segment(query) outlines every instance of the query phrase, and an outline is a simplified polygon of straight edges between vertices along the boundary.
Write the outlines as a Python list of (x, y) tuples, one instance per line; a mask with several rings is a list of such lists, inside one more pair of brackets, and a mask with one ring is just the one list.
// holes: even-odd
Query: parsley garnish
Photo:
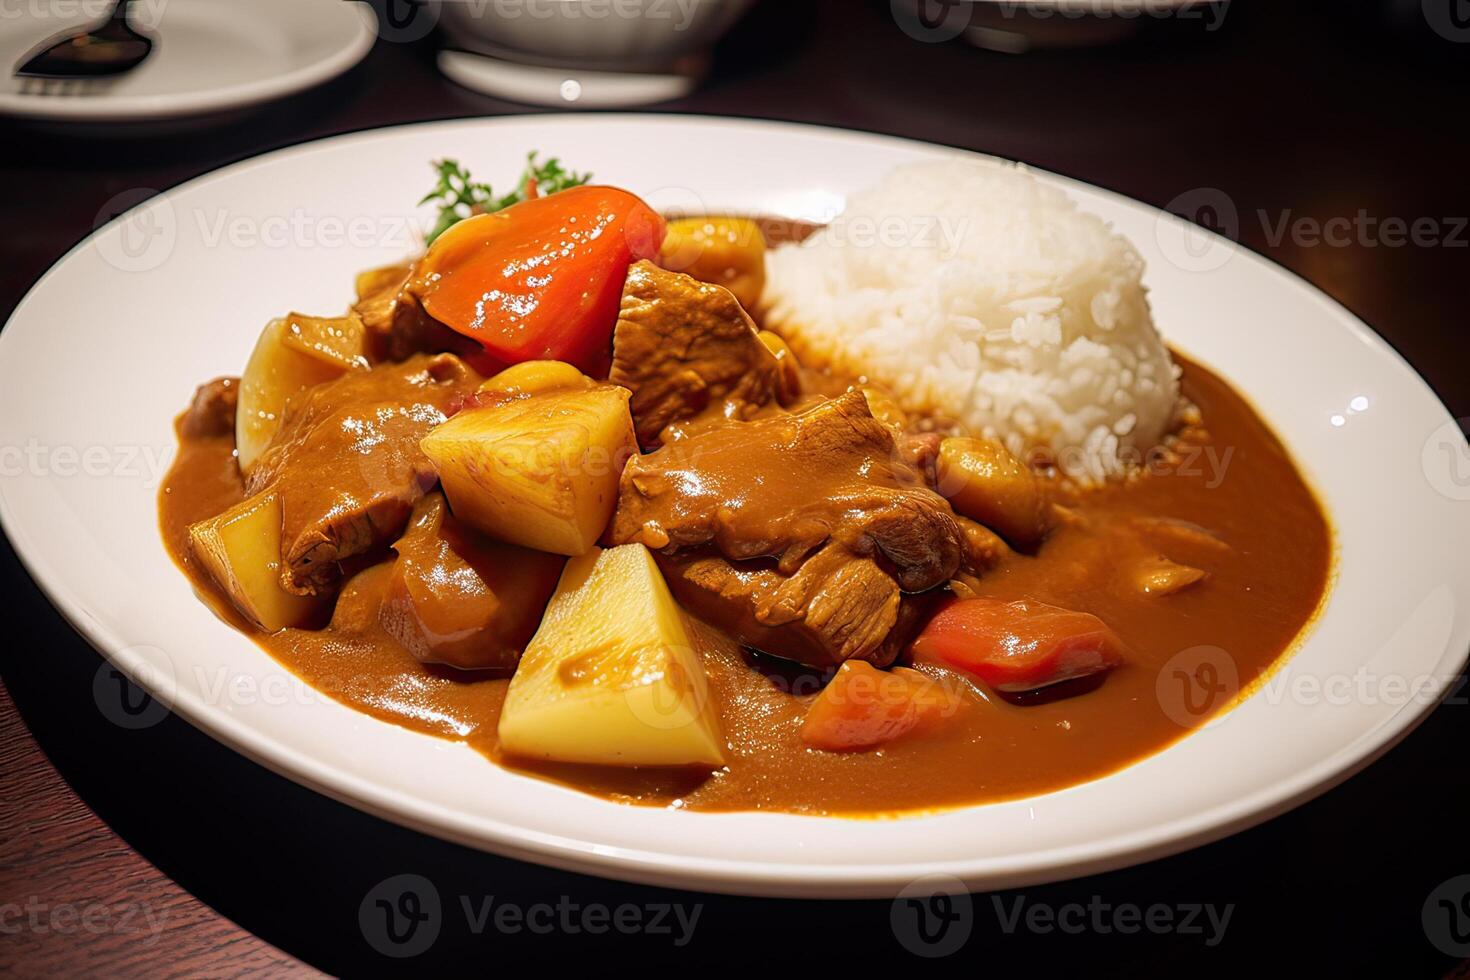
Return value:
[(426, 239), (429, 245), (452, 225), (472, 215), (497, 211), (531, 198), (544, 196), (587, 183), (593, 176), (589, 173), (579, 173), (565, 169), (558, 158), (553, 157), (540, 164), (534, 151), (528, 155), (526, 168), (511, 193), (496, 198), (490, 184), (474, 182), (466, 169), (453, 159), (436, 160), (432, 165), (438, 174), (438, 180), (434, 188), (420, 200), (419, 205), (437, 202), (440, 211)]

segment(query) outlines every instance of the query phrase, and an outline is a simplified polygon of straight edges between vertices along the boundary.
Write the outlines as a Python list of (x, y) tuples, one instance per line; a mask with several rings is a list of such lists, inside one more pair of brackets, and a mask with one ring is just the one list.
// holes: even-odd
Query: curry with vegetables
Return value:
[[(1247, 402), (1211, 371), (1178, 355), (1185, 401), (1167, 443), (1127, 477), (1088, 485), (937, 414), (908, 414), (878, 385), (805, 363), (757, 320), (768, 239), (805, 233), (806, 227), (733, 217), (664, 218), (631, 193), (534, 161), (512, 195), (501, 198), (440, 163), (442, 216), (425, 255), (359, 276), (352, 309), (332, 318), (291, 313), (267, 325), (242, 375), (205, 383), (176, 425), (181, 450), (159, 496), (164, 541), (203, 599), (305, 682), (378, 719), (471, 745), (497, 764), (619, 801), (710, 810), (752, 809), (850, 815), (898, 813), (1024, 797), (1099, 777), (1161, 749), (1226, 708), (1285, 655), (1324, 599), (1333, 551), (1326, 517), (1287, 452)], [(1229, 686), (1199, 701), (1196, 666), (1228, 660)]]

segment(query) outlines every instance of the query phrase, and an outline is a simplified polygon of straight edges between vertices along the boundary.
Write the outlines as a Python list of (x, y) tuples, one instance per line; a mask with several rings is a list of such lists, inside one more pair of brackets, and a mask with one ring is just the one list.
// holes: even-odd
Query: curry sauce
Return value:
[[(326, 629), (262, 633), (241, 618), (190, 553), (187, 527), (236, 505), (245, 496), (231, 438), (180, 431), (180, 451), (160, 494), (160, 519), (168, 550), (211, 606), (307, 684), (354, 708), (408, 729), (464, 742), (500, 765), (618, 801), (706, 810), (766, 810), (820, 814), (872, 815), (982, 803), (1042, 793), (1103, 776), (1164, 748), (1216, 714), (1285, 657), (1322, 602), (1331, 572), (1332, 540), (1326, 516), (1282, 445), (1245, 400), (1210, 370), (1176, 355), (1183, 369), (1183, 391), (1205, 421), (1147, 473), (1089, 490), (1059, 488), (1068, 517), (1033, 554), (1012, 554), (970, 584), (976, 596), (1048, 602), (1099, 615), (1118, 635), (1126, 651), (1125, 664), (1085, 687), (1018, 697), (1001, 696), (938, 667), (923, 668), (963, 697), (963, 710), (933, 731), (865, 752), (834, 753), (811, 749), (798, 735), (805, 711), (831, 674), (746, 651), (710, 626), (694, 627), (729, 748), (729, 764), (715, 773), (527, 764), (501, 756), (495, 736), (508, 680), (419, 663), (380, 628), (378, 612), (390, 578), (391, 556), (347, 579)], [(1203, 580), (1172, 594), (1150, 593), (1142, 581), (1162, 558), (1205, 572)]]

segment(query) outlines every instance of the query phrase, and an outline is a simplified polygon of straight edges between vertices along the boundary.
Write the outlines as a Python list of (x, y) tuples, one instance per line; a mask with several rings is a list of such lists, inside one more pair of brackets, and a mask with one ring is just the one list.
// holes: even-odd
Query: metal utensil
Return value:
[(152, 39), (136, 30), (128, 21), (130, 0), (116, 0), (106, 19), (86, 28), (70, 30), (52, 37), (36, 47), (19, 61), (13, 73), (18, 77), (57, 78), (73, 79), (114, 76), (132, 70), (147, 57), (153, 48)]

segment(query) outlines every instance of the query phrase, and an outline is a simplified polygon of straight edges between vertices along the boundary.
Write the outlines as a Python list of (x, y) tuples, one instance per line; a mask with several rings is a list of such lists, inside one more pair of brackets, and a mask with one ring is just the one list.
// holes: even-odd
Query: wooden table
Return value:
[[(0, 643), (0, 974), (210, 974), (462, 969), (490, 972), (520, 960), (560, 970), (573, 952), (610, 952), (632, 969), (647, 961), (827, 964), (832, 957), (915, 963), (890, 929), (890, 902), (796, 903), (674, 894), (564, 874), (469, 851), (389, 825), (313, 794), (242, 759), (175, 718), (136, 732), (114, 726), (99, 713), (91, 688), (102, 661), (53, 611), (5, 549), (6, 640)], [(1189, 206), (1196, 188), (1219, 188), (1235, 204), (1240, 241), (1311, 280), (1376, 328), (1424, 375), (1458, 418), (1470, 415), (1466, 328), (1470, 255), (1465, 192), (1468, 43), (1427, 52), (1325, 2), (1233, 8), (1215, 33), (1163, 25), (1153, 42), (1106, 50), (1011, 57), (910, 39), (896, 28), (885, 3), (765, 4), (719, 49), (714, 76), (699, 93), (667, 110), (770, 117), (856, 127), (989, 151), (1093, 182), (1159, 206)], [(1293, 959), (1318, 971), (1436, 976), (1454, 966), (1425, 936), (1420, 909), (1439, 882), (1470, 871), (1465, 691), (1381, 761), (1328, 795), (1264, 826), (1172, 859), (1089, 879), (974, 899), (971, 940), (953, 959), (978, 973), (1035, 966), (1099, 974), (1272, 967)], [(430, 45), (381, 42), (361, 67), (321, 89), (215, 128), (101, 139), (3, 125), (0, 309), (8, 312), (39, 275), (90, 229), (106, 201), (131, 188), (161, 188), (246, 156), (320, 136), (406, 121), (525, 111), (454, 87), (434, 71)], [(692, 942), (678, 948), (667, 934), (474, 930), (488, 896), (521, 907), (679, 903), (701, 911)], [(359, 924), (359, 909), (376, 884), (398, 873), (427, 877), (443, 899), (442, 931), (428, 952), (407, 961), (382, 956)], [(1085, 928), (1004, 928), (1017, 907), (1167, 907), (1180, 920), (1194, 902), (1234, 909), (1221, 942), (1183, 929), (1122, 934), (1114, 911), (1087, 912)], [(1311, 243), (1311, 228), (1361, 213), (1373, 219), (1432, 219), (1440, 244), (1396, 246), (1361, 230), (1333, 243)], [(107, 411), (77, 391), (77, 411)]]

